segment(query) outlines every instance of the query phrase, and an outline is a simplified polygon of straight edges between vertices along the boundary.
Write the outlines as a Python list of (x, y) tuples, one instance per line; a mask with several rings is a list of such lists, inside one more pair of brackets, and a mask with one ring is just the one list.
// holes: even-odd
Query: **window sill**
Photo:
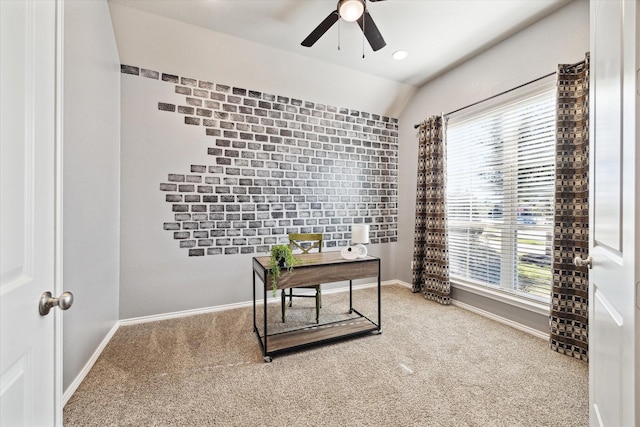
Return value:
[(466, 283), (459, 280), (451, 279), (450, 282), (452, 287), (500, 302), (506, 304), (520, 308), (541, 315), (548, 316), (550, 313), (549, 303), (546, 303), (524, 298), (517, 297), (506, 292), (502, 292), (475, 285), (470, 283)]

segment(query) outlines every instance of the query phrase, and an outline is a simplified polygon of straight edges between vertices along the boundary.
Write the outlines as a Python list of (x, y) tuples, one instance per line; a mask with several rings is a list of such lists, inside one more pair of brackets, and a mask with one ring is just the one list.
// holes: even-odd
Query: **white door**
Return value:
[(56, 16), (57, 1), (24, 0), (12, 1), (0, 0), (0, 232), (0, 426), (21, 426), (60, 425), (60, 398), (59, 369), (56, 363), (56, 333), (59, 329), (59, 312), (56, 308), (47, 316), (39, 315), (38, 304), (42, 291), (58, 292), (55, 288), (56, 158)]
[(635, 284), (639, 278), (636, 266), (640, 260), (640, 205), (640, 173), (638, 145), (636, 141), (638, 112), (638, 97), (636, 89), (637, 49), (639, 44), (636, 37), (638, 6), (635, 1), (607, 0), (591, 0), (591, 63), (590, 232), (590, 255), (594, 263), (590, 275), (589, 339), (590, 397), (590, 425), (615, 427), (640, 426), (640, 411), (636, 389), (639, 385), (635, 344), (637, 329), (635, 324), (640, 320)]

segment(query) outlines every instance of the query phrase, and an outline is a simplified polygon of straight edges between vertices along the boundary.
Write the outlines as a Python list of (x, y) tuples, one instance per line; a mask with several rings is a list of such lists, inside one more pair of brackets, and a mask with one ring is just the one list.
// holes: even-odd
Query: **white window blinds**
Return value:
[(551, 78), (539, 84), (512, 92), (507, 100), (499, 100), (499, 105), (485, 106), (450, 116), (447, 125), (447, 207), (449, 234), (450, 272), (453, 279), (501, 289), (543, 300), (549, 300), (552, 276), (551, 272), (554, 201), (555, 152), (555, 87)]

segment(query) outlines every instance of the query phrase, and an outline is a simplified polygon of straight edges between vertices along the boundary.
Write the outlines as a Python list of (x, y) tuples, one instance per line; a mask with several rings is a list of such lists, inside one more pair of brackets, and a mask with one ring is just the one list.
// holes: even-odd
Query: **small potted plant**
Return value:
[(293, 266), (298, 263), (294, 257), (291, 249), (288, 245), (280, 244), (281, 245), (276, 245), (271, 248), (269, 266), (271, 274), (273, 296), (276, 297), (277, 285), (277, 279), (280, 277), (282, 268), (290, 272), (293, 270)]

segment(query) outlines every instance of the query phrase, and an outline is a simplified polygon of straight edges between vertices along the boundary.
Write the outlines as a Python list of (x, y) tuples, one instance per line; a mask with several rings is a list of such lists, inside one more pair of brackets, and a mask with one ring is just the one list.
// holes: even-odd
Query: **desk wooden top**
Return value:
[[(294, 268), (301, 268), (307, 266), (356, 262), (371, 261), (375, 261), (380, 260), (376, 257), (370, 256), (363, 258), (358, 258), (350, 260), (342, 257), (339, 251), (335, 251), (329, 252), (303, 254), (294, 254), (294, 258), (300, 261), (300, 264), (295, 265)], [(254, 257), (254, 259), (265, 269), (269, 270), (269, 264), (270, 256)]]
[[(280, 289), (322, 283), (326, 283), (379, 276), (380, 259), (376, 257), (370, 256), (350, 260), (344, 259), (339, 252), (329, 252), (293, 255), (301, 262), (293, 267), (293, 271), (282, 270), (276, 286)], [(270, 256), (254, 257), (253, 268), (267, 288), (271, 288), (271, 278), (269, 266)]]

